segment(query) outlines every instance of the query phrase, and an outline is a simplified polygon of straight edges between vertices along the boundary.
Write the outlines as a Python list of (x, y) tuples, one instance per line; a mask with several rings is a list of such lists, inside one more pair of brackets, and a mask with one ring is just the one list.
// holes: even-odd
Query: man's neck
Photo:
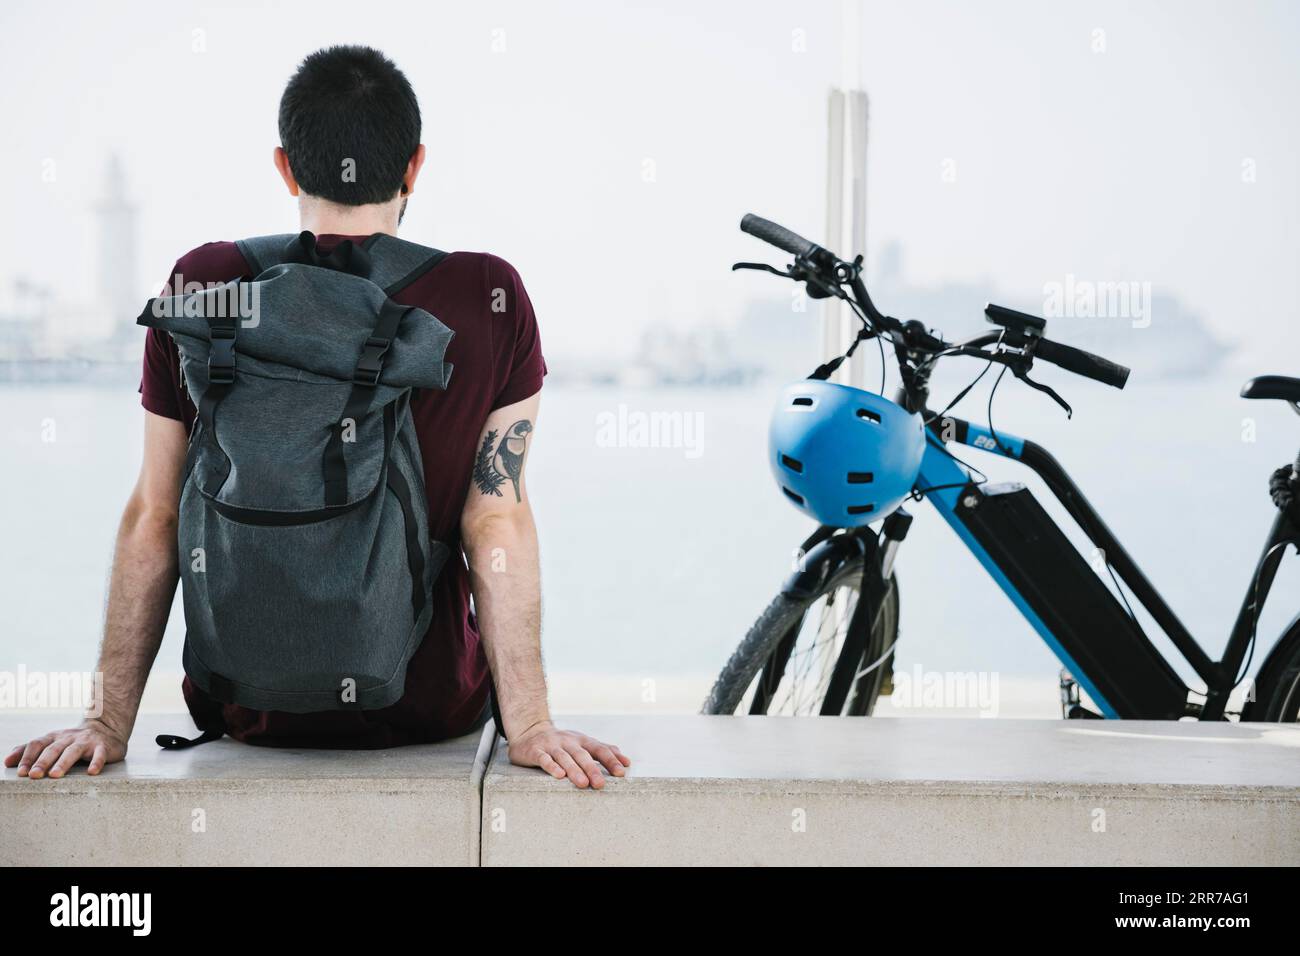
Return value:
[(400, 199), (385, 203), (350, 206), (325, 201), (304, 195), (300, 200), (300, 228), (316, 235), (334, 235), (367, 236), (377, 233), (396, 235), (399, 221), (401, 205)]

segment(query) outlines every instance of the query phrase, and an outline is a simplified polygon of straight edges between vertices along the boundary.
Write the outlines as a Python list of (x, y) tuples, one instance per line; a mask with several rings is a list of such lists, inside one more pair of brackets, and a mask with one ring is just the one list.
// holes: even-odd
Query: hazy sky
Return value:
[[(182, 252), (207, 240), (297, 229), (296, 210), (270, 165), (277, 103), (285, 81), (305, 52), (335, 41), (379, 45), (406, 70), (421, 98), (429, 156), (403, 234), (442, 248), (491, 250), (517, 265), (534, 298), (548, 348), (554, 355), (630, 350), (645, 324), (732, 320), (747, 300), (784, 291), (758, 276), (732, 276), (729, 263), (763, 253), (735, 224), (750, 209), (820, 238), (824, 218), (826, 94), (840, 78), (840, 2), (502, 3), (360, 3), (6, 2), (0, 8), (0, 78), (4, 143), (0, 150), (0, 282), (24, 273), (86, 296), (94, 277), (91, 220), (109, 152), (121, 153), (141, 209), (142, 300)], [(1284, 3), (916, 2), (864, 5), (862, 82), (870, 97), (868, 253), (892, 238), (903, 242), (909, 278), (935, 281), (986, 277), (1001, 289), (1026, 297), (1070, 273), (1088, 280), (1142, 280), (1181, 299), (1276, 370), (1296, 372), (1300, 194), (1297, 190), (1300, 5)], [(953, 333), (978, 325), (980, 302), (966, 316), (922, 317)], [(54, 160), (55, 182), (41, 180), (47, 160)], [(1243, 182), (1243, 161), (1253, 164), (1256, 182)], [(907, 303), (883, 303), (906, 316)]]

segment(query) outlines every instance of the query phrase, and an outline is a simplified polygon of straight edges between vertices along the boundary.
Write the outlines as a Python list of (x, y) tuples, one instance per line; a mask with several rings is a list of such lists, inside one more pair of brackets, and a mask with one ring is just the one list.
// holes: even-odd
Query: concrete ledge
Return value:
[[(478, 733), (445, 743), (380, 751), (285, 750), (253, 747), (225, 739), (182, 751), (161, 751), (152, 738), (162, 732), (186, 734), (193, 727), (188, 716), (151, 715), (140, 717), (126, 760), (91, 778), (81, 766), (61, 780), (18, 778), (15, 770), (5, 769), (0, 779), (0, 865), (477, 865), (479, 853), (480, 785), (491, 739)], [(5, 753), (19, 742), (77, 720), (49, 713), (0, 719)]]
[[(152, 741), (156, 732), (185, 732), (184, 716), (142, 717), (128, 760), (91, 779), (80, 769), (62, 780), (21, 780), (9, 769), (0, 776), (0, 865), (486, 864), (1049, 864), (1300, 864), (1300, 727), (1257, 724), (884, 718), (587, 717), (564, 722), (622, 746), (635, 760), (631, 774), (599, 791), (578, 791), (537, 771), (510, 767), (491, 730), (443, 744), (381, 751), (302, 751), (255, 748), (226, 740), (179, 752), (161, 752)], [(0, 718), (7, 746), (71, 720), (47, 714)]]
[(508, 765), (499, 749), (488, 766), (483, 795), (483, 865), (573, 864), (1145, 865), (1224, 864), (1233, 865), (1300, 864), (1300, 727), (1257, 724), (884, 718), (583, 717), (564, 722), (622, 747), (634, 760), (633, 772), (600, 792), (577, 792), (568, 783)]

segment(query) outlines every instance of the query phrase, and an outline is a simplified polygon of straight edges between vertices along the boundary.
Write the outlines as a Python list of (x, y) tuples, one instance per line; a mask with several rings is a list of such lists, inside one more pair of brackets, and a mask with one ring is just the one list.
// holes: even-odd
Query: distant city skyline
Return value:
[[(736, 259), (781, 258), (735, 228), (743, 212), (755, 211), (820, 240), (825, 227), (826, 90), (840, 81), (840, 2), (570, 3), (560, 15), (531, 3), (413, 6), (376, 0), (361, 19), (344, 0), (320, 0), (310, 20), (273, 4), (257, 10), (257, 30), (248, 4), (140, 0), (128, 18), (116, 6), (69, 0), (65, 4), (0, 6), (0, 76), (7, 143), (0, 160), (0, 215), (22, 227), (0, 235), (0, 284), (53, 275), (63, 301), (87, 301), (96, 288), (96, 238), (85, 217), (100, 200), (104, 161), (118, 152), (138, 207), (135, 283), (140, 301), (157, 290), (178, 255), (207, 241), (296, 229), (296, 210), (271, 166), (279, 91), (303, 54), (331, 42), (373, 42), (406, 70), (423, 102), (428, 157), (402, 235), (438, 247), (492, 251), (518, 267), (536, 307), (547, 353), (558, 357), (633, 354), (648, 327), (735, 326), (750, 300), (769, 296), (762, 277), (731, 274)], [(913, 285), (980, 284), (1010, 299), (1038, 299), (1044, 284), (1072, 274), (1098, 282), (1141, 282), (1203, 317), (1209, 331), (1262, 371), (1300, 349), (1294, 304), (1300, 296), (1300, 182), (1293, 171), (1300, 130), (1290, 91), (1300, 87), (1300, 7), (1280, 2), (1246, 2), (1227, 9), (1206, 0), (1044, 4), (1021, 0), (984, 4), (924, 0), (912, 4), (863, 4), (861, 81), (869, 97), (867, 259), (872, 266), (893, 239), (907, 248)], [(980, 326), (978, 311), (940, 322), (956, 335)], [(47, 55), (50, 36), (59, 37), (59, 58)]]
[[(87, 364), (137, 366), (144, 333), (133, 322), (144, 300), (133, 277), (138, 271), (138, 204), (130, 197), (128, 169), (115, 153), (105, 159), (101, 196), (85, 219), (97, 238), (95, 268), (98, 289), (88, 301), (62, 301), (57, 276), (21, 276), (14, 280), (12, 301), (0, 307), (0, 363), (37, 359), (54, 363), (41, 378), (84, 377)], [(810, 301), (791, 296), (792, 286), (771, 278), (767, 297), (746, 300), (733, 322), (700, 314), (686, 326), (659, 324), (646, 327), (628, 349), (609, 351), (599, 365), (564, 351), (552, 352), (555, 380), (613, 384), (738, 386), (777, 374), (794, 379), (818, 365), (818, 310)], [(1157, 313), (1134, 319), (1119, 314), (1050, 319), (1055, 335), (1081, 347), (1089, 347), (1124, 362), (1134, 350), (1143, 360), (1138, 375), (1153, 379), (1209, 373), (1219, 366), (1229, 346), (1208, 332), (1201, 318), (1172, 296), (1159, 294), (1141, 305)], [(906, 276), (906, 249), (896, 240), (883, 243), (867, 274), (875, 297), (883, 308), (952, 332), (977, 319), (985, 301), (996, 301), (1045, 315), (1043, 297), (1010, 294), (984, 281), (917, 284)], [(1086, 286), (1089, 280), (1066, 276), (1070, 286)]]
[(95, 207), (98, 242), (98, 302), (106, 311), (111, 334), (116, 334), (123, 324), (138, 315), (143, 303), (139, 295), (140, 271), (137, 224), (139, 207), (129, 194), (126, 170), (120, 156), (112, 153), (107, 160), (103, 200)]
[[(13, 278), (5, 294), (0, 294), (0, 361), (69, 362), (109, 365), (139, 362), (144, 333), (133, 322), (145, 302), (138, 289), (138, 206), (128, 192), (126, 171), (119, 156), (110, 154), (105, 161), (102, 193), (86, 217), (87, 230), (96, 236), (94, 260), (90, 263), (96, 283), (89, 297), (71, 298), (59, 271)], [(59, 378), (61, 372), (54, 368), (45, 377)], [(68, 369), (61, 374), (80, 375), (85, 371)]]

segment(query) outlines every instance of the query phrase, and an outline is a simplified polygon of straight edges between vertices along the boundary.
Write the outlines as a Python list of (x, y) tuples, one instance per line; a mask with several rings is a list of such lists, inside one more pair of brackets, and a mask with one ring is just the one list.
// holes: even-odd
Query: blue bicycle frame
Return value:
[[(1172, 719), (1189, 715), (1219, 719), (1253, 634), (1254, 618), (1276, 570), (1273, 545), (1295, 534), (1279, 514), (1256, 572), (1263, 589), (1245, 601), (1221, 661), (1213, 661), (1195, 641), (1054, 458), (1033, 442), (959, 419), (947, 418), (931, 422), (917, 486), (1094, 702), (1102, 717)], [(1207, 684), (1206, 704), (1189, 703), (1187, 687), (1129, 613), (1023, 484), (980, 484), (946, 448), (949, 441), (982, 450), (1025, 464), (1038, 474), (1179, 651)]]
[[(982, 543), (959, 517), (959, 503), (972, 481), (967, 469), (943, 449), (943, 443), (931, 432), (916, 484), (927, 498), (1030, 624), (1089, 695), (1105, 717), (1116, 718), (1120, 713), (1019, 591)], [(996, 437), (987, 429), (973, 423), (966, 423), (966, 427), (959, 430), (964, 444), (1018, 460), (1023, 449), (1024, 439), (1000, 431)]]

